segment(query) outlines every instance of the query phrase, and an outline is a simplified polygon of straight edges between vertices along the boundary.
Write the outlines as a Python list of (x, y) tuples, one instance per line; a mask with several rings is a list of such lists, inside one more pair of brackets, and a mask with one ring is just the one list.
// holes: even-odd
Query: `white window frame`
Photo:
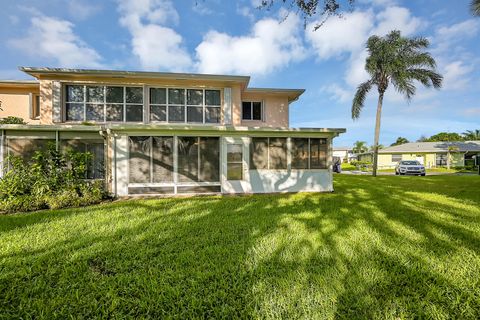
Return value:
[[(133, 84), (132, 85), (128, 84), (100, 83), (73, 83), (69, 82), (62, 84), (62, 90), (63, 122), (72, 123), (80, 123), (84, 122), (101, 123), (143, 123), (143, 119), (145, 118), (145, 111), (144, 109), (146, 97), (143, 91), (142, 93), (142, 103), (126, 103), (126, 87), (139, 88), (143, 88), (143, 85)], [(99, 105), (103, 104), (104, 108), (103, 121), (99, 121), (87, 120), (86, 117), (87, 109), (86, 111), (87, 104)], [(107, 121), (107, 115), (106, 108), (107, 104), (116, 105), (122, 105), (123, 109), (123, 121)], [(119, 87), (123, 88), (123, 102), (121, 103), (106, 102), (106, 87)], [(83, 104), (83, 120), (78, 121), (76, 120), (67, 120), (67, 104)], [(86, 97), (87, 87), (103, 87), (103, 102), (87, 102)], [(67, 101), (68, 92), (67, 87), (70, 86), (79, 86), (83, 87), (83, 102), (73, 102)], [(127, 106), (133, 106), (131, 105), (138, 106), (142, 105), (142, 120), (138, 121), (126, 121), (127, 110)]]
[[(243, 152), (244, 145), (241, 143), (227, 143), (226, 147), (227, 151), (226, 164), (226, 180), (231, 181), (240, 181), (244, 180), (244, 163), (243, 159), (244, 155), (244, 150)], [(231, 164), (240, 164), (241, 166), (241, 178), (239, 179), (228, 179), (228, 165)], [(238, 161), (229, 161), (228, 158), (228, 152), (229, 146), (237, 146), (240, 148), (241, 152), (241, 159)]]

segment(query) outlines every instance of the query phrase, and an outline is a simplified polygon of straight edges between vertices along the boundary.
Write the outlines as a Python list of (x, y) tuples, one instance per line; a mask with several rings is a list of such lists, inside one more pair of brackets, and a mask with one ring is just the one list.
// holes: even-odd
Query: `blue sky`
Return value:
[(75, 0), (9, 1), (3, 0), (0, 15), (0, 79), (26, 79), (26, 75), (16, 70), (18, 66), (75, 67), (129, 70), (172, 71), (251, 75), (251, 86), (265, 87), (306, 88), (306, 93), (290, 108), (291, 127), (345, 127), (349, 131), (336, 140), (336, 145), (352, 145), (357, 139), (372, 143), (376, 102), (375, 90), (369, 97), (359, 120), (353, 122), (350, 117), (351, 102), (356, 86), (364, 80), (365, 41), (372, 34), (382, 35), (393, 29), (400, 29), (404, 35), (429, 37), (431, 43), (430, 51), (438, 61), (438, 70), (445, 76), (444, 87), (441, 91), (419, 87), (415, 100), (408, 103), (390, 88), (385, 101), (380, 142), (388, 146), (400, 135), (412, 140), (442, 131), (459, 132), (480, 128), (480, 18), (473, 18), (468, 11), (469, 0), (358, 0), (353, 12), (346, 12), (342, 18), (331, 18), (316, 32), (312, 31), (315, 20), (304, 28), (302, 17), (275, 6), (270, 11), (256, 9), (259, 0), (222, 1), (218, 0)]

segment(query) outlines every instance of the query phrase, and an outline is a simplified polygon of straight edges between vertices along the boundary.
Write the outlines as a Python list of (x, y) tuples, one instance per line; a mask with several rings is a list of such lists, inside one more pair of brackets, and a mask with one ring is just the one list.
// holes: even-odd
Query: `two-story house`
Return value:
[(313, 191), (333, 191), (332, 174), (332, 140), (346, 129), (314, 128), (289, 128), (289, 107), (305, 90), (294, 89), (248, 88), (250, 77), (243, 76), (67, 69), (37, 68), (24, 67), (20, 69), (33, 77), (37, 81), (0, 81), (0, 99), (2, 106), (0, 117), (15, 116), (23, 118), (28, 125), (1, 125), (0, 160), (11, 154), (27, 158), (50, 141), (60, 150), (68, 146), (92, 153), (94, 157), (88, 171), (88, 178), (104, 178), (111, 193), (116, 196), (156, 194), (217, 193), (259, 193)]

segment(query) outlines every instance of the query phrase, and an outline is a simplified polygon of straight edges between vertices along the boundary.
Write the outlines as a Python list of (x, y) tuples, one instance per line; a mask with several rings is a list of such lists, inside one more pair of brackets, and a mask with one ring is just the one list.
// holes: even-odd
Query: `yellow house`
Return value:
[(294, 192), (303, 191), (332, 191), (332, 140), (347, 130), (327, 128), (290, 128), (289, 123), (290, 106), (304, 93), (301, 89), (252, 88), (248, 86), (250, 77), (240, 76), (175, 73), (72, 69), (37, 68), (23, 67), (21, 70), (34, 77), (36, 81), (0, 81), (1, 118), (9, 116), (22, 117), (27, 125), (0, 124), (0, 161), (11, 155), (18, 155), (28, 160), (36, 150), (42, 149), (50, 140), (60, 149), (70, 146), (93, 154), (94, 160), (86, 178), (104, 179), (112, 194), (122, 196), (140, 194), (226, 193)]
[[(415, 142), (389, 147), (379, 150), (378, 163), (379, 168), (393, 168), (400, 160), (416, 160), (428, 168), (443, 167), (447, 166), (449, 162), (451, 167), (473, 165), (473, 156), (480, 153), (480, 141), (456, 141), (454, 142)], [(360, 161), (372, 161), (372, 153), (366, 153), (358, 156)]]

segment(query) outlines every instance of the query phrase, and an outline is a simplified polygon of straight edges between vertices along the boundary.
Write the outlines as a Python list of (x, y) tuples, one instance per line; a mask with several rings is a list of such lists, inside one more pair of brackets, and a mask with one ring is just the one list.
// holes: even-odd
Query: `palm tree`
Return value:
[(480, 130), (476, 129), (478, 130), (468, 130), (461, 135), (463, 135), (465, 140), (480, 140)]
[(421, 37), (417, 38), (408, 38), (402, 37), (400, 31), (394, 30), (384, 37), (372, 36), (367, 40), (367, 48), (369, 55), (366, 60), (365, 68), (370, 76), (370, 79), (359, 85), (352, 104), (352, 119), (358, 119), (365, 102), (366, 97), (369, 91), (375, 86), (379, 93), (377, 106), (374, 145), (373, 170), (373, 177), (377, 172), (378, 150), (381, 116), (384, 95), (390, 83), (392, 83), (397, 92), (402, 93), (409, 102), (416, 92), (414, 81), (418, 81), (426, 87), (431, 87), (440, 88), (443, 80), (443, 77), (435, 71), (436, 63), (430, 53), (424, 51), (429, 45), (429, 41), (425, 38)]
[(480, 0), (473, 0), (471, 4), (471, 10), (473, 15), (476, 16), (480, 16)]
[(367, 152), (368, 150), (368, 149), (367, 145), (365, 141), (356, 141), (354, 144), (352, 151), (357, 154)]

